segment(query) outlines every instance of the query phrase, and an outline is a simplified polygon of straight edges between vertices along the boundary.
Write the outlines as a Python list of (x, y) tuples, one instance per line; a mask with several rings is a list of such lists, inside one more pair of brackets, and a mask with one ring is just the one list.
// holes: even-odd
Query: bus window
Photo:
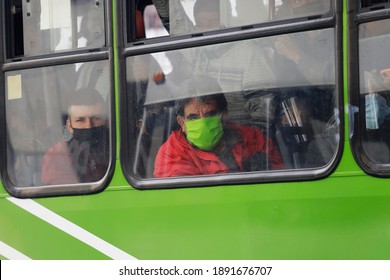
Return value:
[[(142, 178), (173, 176), (204, 175), (208, 174), (322, 167), (330, 163), (337, 151), (339, 142), (339, 120), (335, 87), (335, 58), (334, 47), (334, 29), (318, 30), (271, 37), (156, 53), (142, 55), (126, 58), (129, 112), (135, 112), (130, 120), (133, 130), (130, 137), (137, 138), (131, 151), (132, 157), (131, 172)], [(187, 134), (187, 121), (198, 118), (202, 119), (202, 114), (191, 116), (180, 114), (180, 102), (189, 98), (215, 96), (223, 94), (227, 104), (227, 110), (216, 108), (217, 115), (222, 117), (223, 133), (217, 146), (203, 148)], [(245, 156), (234, 150), (246, 137), (245, 130), (262, 136), (255, 143), (263, 143), (259, 146), (249, 144), (249, 150), (240, 150)], [(195, 157), (191, 157), (191, 152), (216, 159), (218, 168), (206, 171), (207, 165)], [(235, 160), (227, 159), (231, 154), (214, 156), (218, 145), (225, 142), (227, 147), (233, 147)], [(179, 151), (180, 147), (174, 148), (174, 141), (179, 145), (183, 144), (188, 152), (181, 155), (169, 155), (169, 152)], [(187, 173), (182, 165), (170, 162), (175, 158), (184, 158), (187, 166), (192, 165)], [(287, 55), (294, 49), (300, 49), (301, 60), (295, 61)], [(168, 174), (160, 170), (165, 166), (170, 166)], [(156, 163), (161, 168), (157, 171)], [(212, 113), (204, 113), (206, 117)], [(175, 169), (179, 173), (171, 173)]]
[(9, 12), (7, 21), (9, 33), (7, 43), (7, 53), (10, 58), (21, 56), (29, 56), (46, 54), (88, 48), (100, 48), (105, 46), (105, 35), (104, 8), (105, 4), (103, 0), (84, 1), (58, 0), (22, 1), (13, 0), (6, 3)]
[(390, 46), (390, 19), (385, 20), (375, 21), (364, 23), (359, 26), (359, 69), (361, 114), (363, 120), (361, 129), (362, 137), (363, 151), (370, 161), (377, 164), (386, 164), (390, 163), (390, 75), (390, 60), (388, 54), (388, 50), (385, 46)]
[[(146, 34), (146, 38), (173, 35), (196, 33), (240, 26), (246, 26), (276, 20), (325, 14), (330, 10), (330, 0), (304, 0), (300, 1), (290, 0), (281, 1), (267, 0), (249, 0), (245, 1), (225, 0), (158, 0), (153, 1), (136, 1), (136, 11), (142, 14), (143, 24), (138, 23), (139, 26), (145, 26), (145, 32), (153, 35)], [(129, 21), (129, 30), (131, 30), (132, 23)], [(152, 10), (146, 8), (151, 6), (153, 6)], [(127, 18), (140, 18), (136, 16)], [(165, 31), (160, 31), (162, 26)], [(154, 32), (157, 28), (159, 32)]]
[[(108, 60), (91, 62), (29, 69), (7, 72), (5, 77), (6, 85), (6, 115), (7, 137), (7, 174), (10, 185), (23, 188), (31, 186), (56, 185), (97, 182), (103, 179), (109, 168), (110, 156), (110, 100), (105, 89), (100, 84), (110, 84), (108, 76), (103, 73), (107, 70)], [(89, 78), (90, 83), (80, 83), (77, 77)], [(99, 79), (105, 79), (99, 83)]]

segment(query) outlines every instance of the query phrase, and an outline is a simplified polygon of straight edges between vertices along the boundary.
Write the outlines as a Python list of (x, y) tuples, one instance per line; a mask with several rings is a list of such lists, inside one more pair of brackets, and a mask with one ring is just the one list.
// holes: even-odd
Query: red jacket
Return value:
[[(200, 175), (224, 173), (228, 173), (229, 169), (225, 163), (221, 161), (219, 157), (214, 153), (201, 150), (191, 146), (184, 136), (181, 130), (172, 132), (168, 139), (160, 148), (156, 157), (154, 173), (154, 177), (164, 177), (183, 176)], [(278, 151), (270, 140), (268, 151), (266, 148), (265, 137), (261, 131), (256, 128), (241, 125), (234, 123), (228, 123), (234, 129), (241, 139), (230, 148), (232, 152), (240, 171), (243, 171), (243, 162), (258, 153), (262, 152), (268, 155), (272, 169), (280, 169), (284, 168), (284, 164)]]
[(83, 146), (72, 146), (72, 152), (67, 141), (61, 141), (49, 149), (43, 158), (41, 179), (43, 184), (71, 184), (85, 182), (94, 182), (100, 180), (104, 175), (108, 167), (108, 162), (104, 163), (96, 163), (91, 161), (88, 157), (80, 162), (79, 155), (80, 157), (83, 152), (86, 156), (85, 151), (88, 155), (88, 150), (83, 149)]

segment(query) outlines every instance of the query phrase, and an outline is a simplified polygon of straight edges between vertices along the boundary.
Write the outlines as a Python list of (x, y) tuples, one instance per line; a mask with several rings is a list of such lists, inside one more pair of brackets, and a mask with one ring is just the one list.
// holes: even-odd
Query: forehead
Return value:
[(70, 106), (69, 111), (71, 115), (75, 117), (78, 116), (87, 116), (92, 115), (103, 114), (103, 108), (102, 104), (96, 104), (92, 105), (74, 105)]
[(205, 100), (201, 100), (199, 99), (193, 98), (185, 105), (184, 110), (185, 114), (190, 113), (192, 113), (200, 111), (206, 111), (215, 110), (217, 107), (216, 100), (209, 98)]

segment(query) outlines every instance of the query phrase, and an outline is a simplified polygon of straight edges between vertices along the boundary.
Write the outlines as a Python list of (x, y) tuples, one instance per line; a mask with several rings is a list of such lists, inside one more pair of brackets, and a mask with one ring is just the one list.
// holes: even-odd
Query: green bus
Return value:
[[(111, 0), (7, 0), (0, 3), (0, 83), (1, 173), (0, 196), (0, 259), (270, 259), (274, 260), (341, 259), (390, 259), (390, 141), (390, 55), (390, 0)], [(218, 120), (219, 137), (211, 147), (203, 148), (190, 139), (190, 121), (210, 119)], [(199, 115), (187, 115), (189, 104), (207, 104), (206, 100), (214, 100), (211, 106), (219, 106), (216, 95), (226, 100), (226, 107)]]

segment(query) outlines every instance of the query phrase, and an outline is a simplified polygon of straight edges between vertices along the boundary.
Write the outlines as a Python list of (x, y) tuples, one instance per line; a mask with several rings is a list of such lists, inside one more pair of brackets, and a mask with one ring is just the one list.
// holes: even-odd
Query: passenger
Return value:
[(315, 13), (323, 12), (327, 10), (329, 6), (330, 0), (282, 0), (282, 5), (277, 9), (276, 16), (277, 19), (289, 18), (293, 17), (313, 15)]
[[(266, 52), (257, 44), (247, 40), (238, 42), (212, 45), (198, 49), (193, 61), (194, 67), (192, 75), (206, 75), (216, 79), (219, 83), (226, 97), (229, 107), (229, 118), (241, 124), (252, 125), (268, 132), (274, 121), (275, 109), (275, 101), (273, 97), (267, 89), (275, 86), (275, 78), (269, 61)], [(220, 0), (196, 0), (194, 7), (194, 16), (197, 29), (201, 31), (213, 29), (218, 29), (223, 27), (220, 20)], [(226, 6), (230, 3), (226, 1)]]
[(194, 17), (195, 21), (195, 27), (197, 31), (216, 30), (221, 28), (220, 13), (220, 0), (197, 0), (194, 5), (193, 12)]
[(269, 11), (268, 2), (256, 0), (247, 0), (245, 1), (236, 1), (235, 8), (237, 16), (233, 17), (232, 23), (236, 26), (241, 26), (260, 23), (265, 22), (270, 20), (269, 16)]
[[(286, 58), (297, 66), (300, 72), (310, 84), (316, 85), (327, 84), (334, 80), (334, 70), (331, 64), (326, 64), (328, 60), (324, 60), (324, 55), (328, 58), (334, 57), (334, 43), (332, 39), (329, 35), (329, 31), (323, 30), (314, 30), (312, 31), (297, 33), (290, 35), (280, 36), (276, 38), (274, 45), (276, 53)], [(281, 19), (292, 16), (296, 17), (325, 11), (325, 6), (328, 1), (320, 0), (303, 0), (299, 1), (293, 0), (284, 0), (276, 14), (276, 19)], [(282, 71), (286, 71), (284, 65), (280, 65)]]
[[(213, 79), (206, 77), (200, 77), (196, 79), (192, 79), (183, 83), (180, 88), (180, 92), (185, 92), (191, 97), (183, 99), (177, 101), (177, 121), (180, 126), (179, 130), (173, 131), (169, 138), (159, 149), (155, 162), (154, 177), (161, 177), (184, 176), (213, 174), (244, 171), (251, 171), (266, 170), (265, 162), (269, 160), (271, 169), (283, 169), (284, 165), (278, 151), (271, 141), (259, 129), (227, 121), (228, 111), (227, 102), (220, 88)], [(215, 93), (203, 96), (198, 95), (209, 92), (209, 87), (213, 88)]]
[(390, 108), (389, 104), (390, 82), (390, 61), (387, 54), (387, 49), (383, 47), (389, 45), (390, 41), (389, 31), (390, 33), (389, 19), (377, 21), (369, 22), (360, 25), (359, 32), (359, 52), (365, 55), (361, 55), (359, 64), (360, 80), (360, 91), (361, 95), (364, 99), (364, 103), (365, 108), (360, 109), (365, 112), (365, 125), (362, 140), (364, 151), (370, 159), (377, 163), (386, 164), (390, 163)]
[(56, 144), (48, 150), (43, 159), (42, 166), (42, 184), (68, 184), (86, 182), (94, 182), (102, 179), (107, 170), (109, 162), (109, 131), (107, 125), (107, 114), (105, 111), (103, 98), (98, 92), (92, 89), (80, 89), (74, 93), (71, 97), (68, 109), (68, 118), (66, 122), (66, 128), (71, 136), (71, 140), (64, 140)]
[(381, 20), (376, 22), (369, 22), (361, 26), (360, 33), (360, 51), (365, 54), (365, 55), (360, 58), (361, 87), (362, 93), (367, 93), (365, 98), (366, 128), (369, 129), (378, 129), (386, 118), (390, 113), (390, 108), (387, 104), (386, 96), (390, 90), (390, 63), (389, 59), (386, 59), (385, 50), (382, 46), (388, 44), (390, 40), (390, 36), (386, 35), (390, 32), (390, 26)]
[(174, 35), (188, 33), (193, 31), (193, 24), (186, 14), (183, 6), (180, 0), (140, 0), (136, 2), (138, 7), (142, 13), (146, 6), (153, 4), (157, 11), (159, 17), (163, 25), (166, 30), (170, 35)]
[[(280, 123), (277, 134), (278, 145), (283, 157), (286, 168), (308, 168), (324, 166), (330, 162), (336, 151), (340, 137), (339, 132), (339, 125), (338, 114), (334, 113), (326, 122), (313, 117), (314, 113), (312, 104), (314, 103), (312, 95), (305, 98), (297, 98), (293, 97), (282, 101), (282, 112)], [(322, 105), (326, 108), (325, 111), (331, 110), (324, 104)]]
[[(297, 105), (296, 113), (300, 120), (296, 125), (283, 122), (283, 118), (286, 114), (285, 110), (281, 108), (282, 120), (279, 128), (284, 139), (278, 141), (282, 151), (282, 140), (286, 143), (287, 150), (292, 153), (294, 158), (293, 163), (289, 165), (288, 161), (284, 158), (287, 166), (293, 168), (324, 166), (331, 160), (336, 151), (339, 139), (338, 128), (339, 121), (336, 107), (335, 90), (335, 80), (334, 45), (333, 32), (328, 29), (322, 29), (279, 36), (275, 39), (273, 56), (274, 70), (277, 80), (287, 86), (281, 90), (280, 101), (280, 108), (291, 100), (295, 100)], [(329, 10), (329, 1), (325, 0), (284, 0), (276, 13), (276, 19), (281, 19), (306, 16), (324, 12)], [(301, 130), (302, 134), (296, 134)], [(283, 155), (288, 154), (283, 151)]]

